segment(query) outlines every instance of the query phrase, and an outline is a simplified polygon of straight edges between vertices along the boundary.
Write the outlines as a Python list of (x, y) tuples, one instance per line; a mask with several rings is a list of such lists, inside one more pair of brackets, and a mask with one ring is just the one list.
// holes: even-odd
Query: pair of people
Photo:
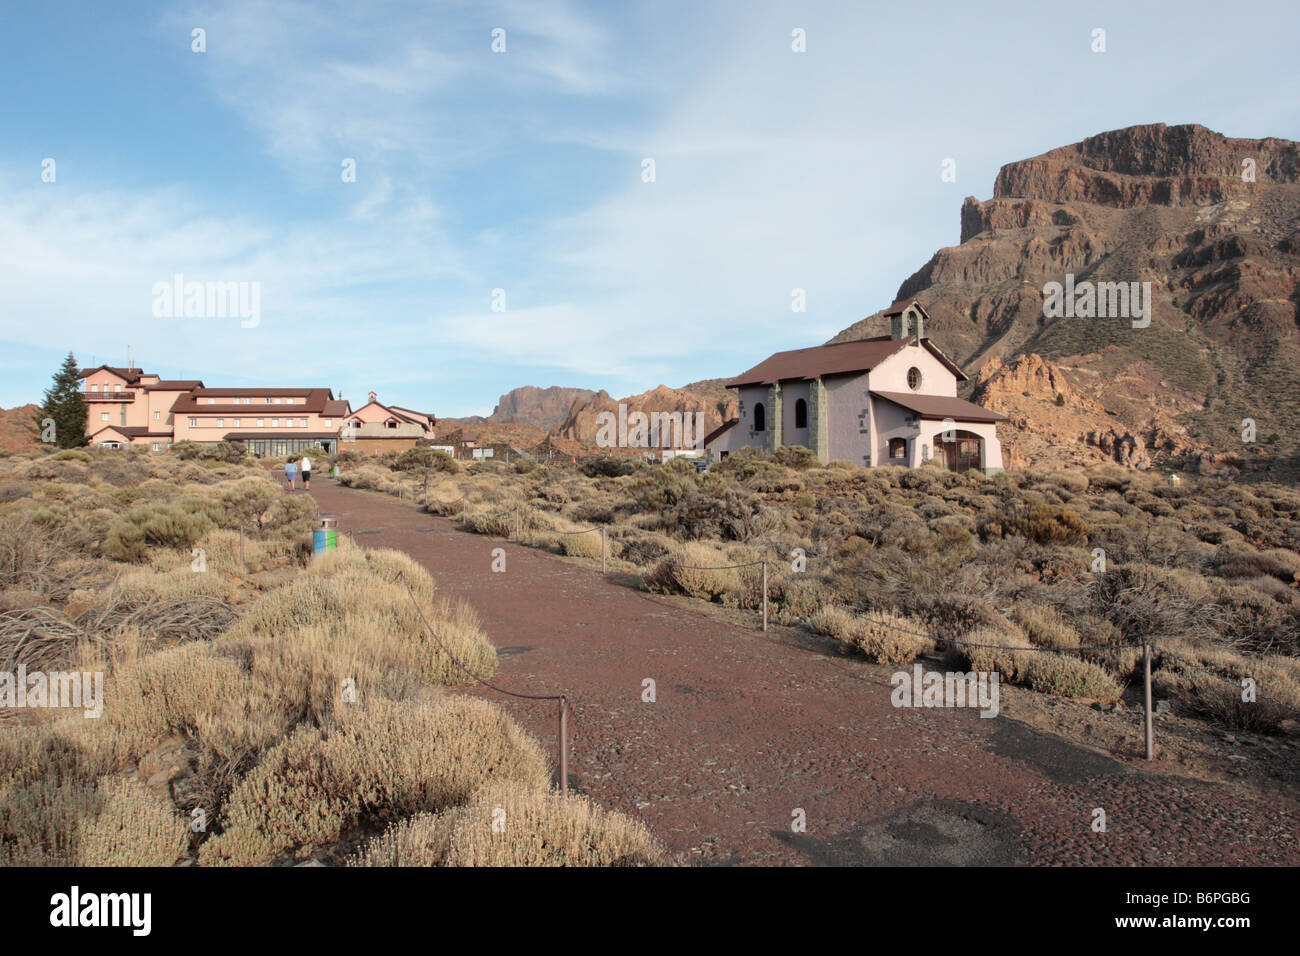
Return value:
[(309, 484), (311, 472), (311, 463), (308, 456), (304, 456), (298, 461), (291, 459), (286, 463), (285, 470), (286, 478), (290, 492), (294, 491), (297, 474), (300, 468), (302, 474), (304, 490), (309, 490)]

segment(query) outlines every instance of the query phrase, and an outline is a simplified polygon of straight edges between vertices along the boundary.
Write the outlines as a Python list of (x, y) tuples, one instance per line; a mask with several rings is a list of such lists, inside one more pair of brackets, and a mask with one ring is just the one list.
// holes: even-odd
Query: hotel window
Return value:
[(324, 428), (332, 428), (332, 419), (326, 418), (324, 421)]
[(209, 397), (207, 401), (208, 404), (211, 405), (216, 404), (216, 399), (212, 397)]
[(233, 427), (237, 428), (241, 427), (241, 419), (237, 418), (233, 420)]
[(217, 427), (224, 428), (224, 418), (217, 418)]
[(155, 410), (153, 414), (154, 421), (160, 420), (160, 410)]
[(193, 417), (188, 418), (189, 427), (193, 428), (197, 426), (197, 418)]
[(276, 419), (272, 419), (272, 427), (274, 428), (278, 428), (279, 426), (279, 420), (278, 418)]
[(279, 397), (275, 397), (274, 399), (274, 403), (276, 404), (280, 404), (281, 403), (281, 399)]
[(298, 420), (300, 421), (300, 427), (306, 428), (308, 423), (306, 418)]
[(98, 392), (98, 384), (93, 384), (88, 387), (91, 392)]
[(115, 385), (114, 388), (114, 392), (121, 392), (122, 390), (122, 386), (120, 385)]
[(272, 404), (272, 398), (270, 397), (266, 397), (264, 402), (268, 405)]
[(101, 415), (101, 421), (105, 422), (109, 422), (109, 413), (103, 412)]
[(264, 427), (264, 419), (259, 418), (258, 420), (257, 418), (257, 427), (262, 428), (260, 427)]

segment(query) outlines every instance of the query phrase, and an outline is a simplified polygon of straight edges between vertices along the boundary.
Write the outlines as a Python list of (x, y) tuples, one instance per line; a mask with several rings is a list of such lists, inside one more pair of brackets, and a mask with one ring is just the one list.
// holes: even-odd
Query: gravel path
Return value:
[[(441, 589), (473, 604), (502, 658), (495, 682), (528, 693), (566, 693), (578, 712), (570, 762), (570, 784), (608, 806), (637, 813), (684, 863), (765, 865), (1092, 864), (1113, 865), (1300, 865), (1300, 816), (1294, 803), (1234, 786), (1160, 774), (1050, 736), (1005, 716), (982, 720), (973, 709), (897, 709), (890, 704), (890, 669), (851, 658), (807, 635), (778, 628), (766, 634), (697, 605), (643, 593), (573, 561), (460, 530), (456, 522), (419, 512), (408, 504), (320, 479), (311, 494), (362, 546), (400, 548), (429, 569)], [(514, 700), (477, 688), (465, 691), (496, 700), (555, 753), (555, 705)], [(494, 548), (506, 552), (506, 572), (490, 571)], [(656, 702), (642, 702), (643, 680), (655, 681)], [(1105, 811), (1106, 832), (1093, 832), (1094, 808)], [(806, 816), (806, 833), (792, 829), (797, 810)]]

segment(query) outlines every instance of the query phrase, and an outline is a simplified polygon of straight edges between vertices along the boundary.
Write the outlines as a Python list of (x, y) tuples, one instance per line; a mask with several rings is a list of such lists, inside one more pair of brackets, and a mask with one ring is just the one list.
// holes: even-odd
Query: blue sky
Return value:
[[(372, 389), (384, 400), (449, 416), (490, 412), (498, 395), (519, 384), (602, 387), (617, 395), (739, 372), (779, 349), (813, 345), (889, 303), (900, 282), (958, 236), (962, 197), (989, 198), (998, 166), (1107, 130), (1145, 122), (1200, 123), (1231, 136), (1300, 138), (1294, 45), (1300, 10), (1294, 3), (981, 3), (757, 3), (397, 2), (5, 3), (0, 44), (0, 405), (34, 401), (67, 350), (84, 363), (136, 364), (169, 377), (202, 378), (209, 384), (328, 385), (355, 402)], [(259, 283), (261, 323), (245, 329), (236, 317), (155, 317), (153, 287), (179, 273), (189, 281)], [(806, 289), (807, 312), (791, 312), (792, 289)], [(1106, 53), (1090, 51), (1096, 27), (1106, 29)], [(193, 29), (206, 30), (206, 53), (191, 51)], [(940, 180), (943, 159), (956, 160), (956, 182)], [(792, 52), (792, 30), (806, 31), (806, 53)], [(505, 30), (505, 53), (491, 52), (493, 29)], [(342, 182), (341, 163), (356, 160), (356, 182)], [(493, 289), (505, 290), (505, 312), (492, 312)], [(55, 182), (42, 182), (44, 159), (55, 160)], [(655, 161), (655, 182), (642, 182), (644, 159)]]

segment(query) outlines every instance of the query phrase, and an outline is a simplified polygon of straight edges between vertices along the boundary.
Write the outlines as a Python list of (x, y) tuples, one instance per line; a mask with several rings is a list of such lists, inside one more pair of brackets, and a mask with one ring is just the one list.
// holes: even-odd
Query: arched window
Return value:
[(761, 432), (765, 431), (765, 406), (761, 403), (756, 403), (754, 407), (754, 431)]
[(889, 455), (890, 459), (902, 459), (906, 458), (906, 450), (907, 446), (906, 439), (900, 437), (889, 439)]
[(907, 375), (907, 383), (910, 389), (915, 390), (920, 387), (922, 380), (922, 375), (920, 369), (914, 366), (909, 369)]
[(795, 428), (807, 428), (807, 402), (801, 398), (796, 401), (795, 408)]

